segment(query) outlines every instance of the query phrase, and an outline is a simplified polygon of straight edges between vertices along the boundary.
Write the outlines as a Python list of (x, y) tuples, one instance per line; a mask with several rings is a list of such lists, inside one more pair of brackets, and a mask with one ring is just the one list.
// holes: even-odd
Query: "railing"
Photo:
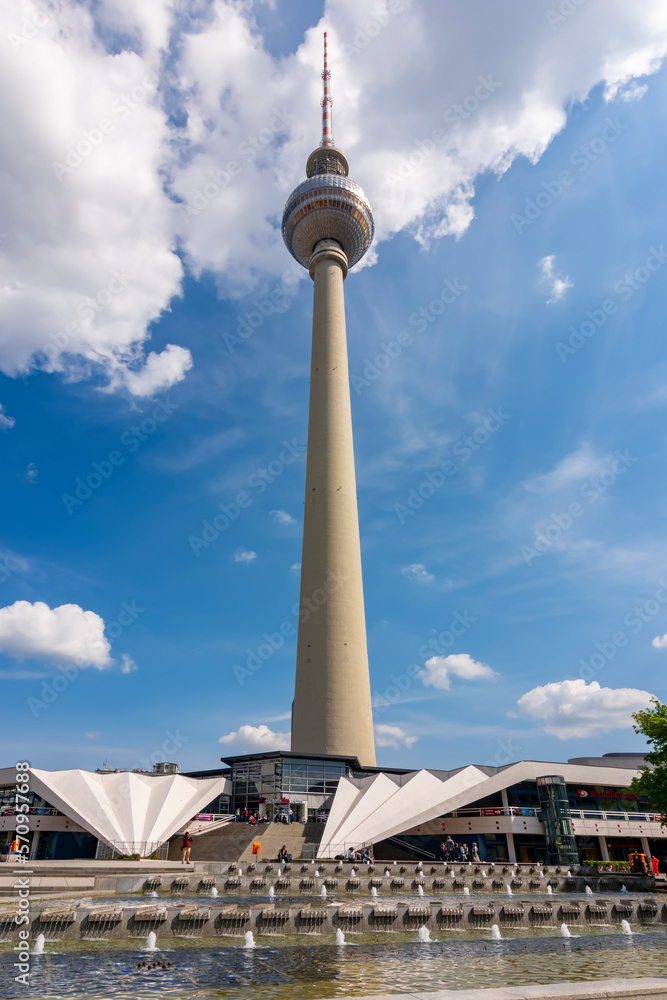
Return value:
[(100, 840), (98, 842), (95, 856), (97, 860), (111, 860), (136, 854), (143, 859), (155, 854), (160, 860), (166, 860), (168, 856), (169, 842), (108, 842)]
[(657, 813), (652, 813), (626, 812), (614, 811), (606, 812), (594, 810), (572, 810), (570, 815), (574, 818), (588, 820), (600, 820), (622, 822), (654, 822), (661, 823), (662, 819), (661, 815)]
[(388, 841), (395, 844), (404, 850), (408, 851), (412, 854), (420, 854), (429, 859), (435, 859), (436, 855), (434, 853), (430, 852), (425, 849), (396, 837), (389, 837)]

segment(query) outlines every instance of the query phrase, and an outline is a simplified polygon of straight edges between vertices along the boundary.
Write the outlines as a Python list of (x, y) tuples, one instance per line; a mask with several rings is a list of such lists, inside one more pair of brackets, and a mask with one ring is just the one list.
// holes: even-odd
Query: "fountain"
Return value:
[(385, 867), (384, 874), (385, 876), (389, 876), (390, 872), (388, 867)]
[(547, 887), (547, 894), (549, 895), (553, 895), (553, 891), (551, 886), (549, 884)]
[(491, 927), (491, 936), (492, 940), (497, 941), (503, 940), (502, 938), (498, 924), (493, 923)]
[(510, 885), (507, 885), (506, 888), (506, 892), (508, 896), (512, 896), (514, 894)]
[(343, 932), (339, 927), (336, 932), (336, 946), (345, 946), (346, 944), (345, 937)]
[(622, 919), (621, 924), (621, 930), (624, 935), (632, 935), (633, 932), (629, 923), (626, 919)]
[(593, 891), (591, 887), (587, 885), (586, 887), (585, 885), (585, 891), (586, 895), (592, 895), (593, 893)]
[(146, 944), (144, 950), (151, 952), (158, 950), (156, 945), (157, 937), (156, 933), (154, 931), (150, 931), (146, 940)]
[(623, 894), (628, 894), (628, 890), (624, 883), (622, 885), (620, 891)]
[(254, 939), (254, 935), (252, 931), (247, 931), (244, 935), (244, 949), (252, 949), (256, 948), (255, 940)]
[(282, 869), (280, 868), (278, 868), (277, 871), (277, 877), (280, 877), (282, 873)]
[(372, 887), (371, 890), (371, 896), (375, 897), (378, 895), (378, 891), (376, 887)]
[(271, 899), (275, 897), (275, 890), (273, 886), (271, 886), (268, 891), (268, 895)]
[(320, 892), (320, 896), (324, 899), (327, 895), (327, 891), (326, 886), (322, 885)]
[(466, 885), (463, 889), (463, 895), (468, 896), (470, 895), (470, 891), (468, 887)]
[(421, 926), (418, 931), (418, 938), (419, 942), (424, 943), (431, 943), (431, 938), (429, 930), (426, 926)]
[(40, 933), (36, 939), (34, 948), (32, 952), (33, 955), (40, 955), (44, 953), (45, 938), (44, 934)]
[(214, 898), (218, 896), (218, 889), (214, 886), (213, 885), (210, 892), (210, 896)]
[(156, 891), (152, 891), (148, 894), (152, 897), (158, 897), (158, 892)]
[(571, 937), (571, 934), (567, 925), (563, 922), (560, 927), (560, 937), (566, 939)]
[(419, 896), (423, 896), (424, 895), (424, 891), (422, 886), (420, 884), (417, 888), (417, 892)]
[(240, 868), (239, 867), (237, 873), (239, 878), (242, 877), (242, 869)]
[(352, 866), (351, 873), (351, 877), (356, 877), (356, 875), (357, 873), (355, 868), (353, 867)]

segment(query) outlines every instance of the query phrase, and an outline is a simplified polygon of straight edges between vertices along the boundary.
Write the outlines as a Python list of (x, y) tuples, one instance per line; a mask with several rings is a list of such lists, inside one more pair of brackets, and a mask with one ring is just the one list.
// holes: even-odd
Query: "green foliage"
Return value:
[(584, 863), (585, 866), (598, 869), (603, 872), (606, 871), (621, 872), (630, 871), (630, 863), (626, 861), (613, 861), (605, 862), (601, 860), (585, 860)]
[(636, 724), (634, 728), (637, 733), (645, 736), (651, 748), (646, 754), (646, 761), (653, 767), (643, 767), (638, 778), (633, 779), (632, 787), (636, 794), (647, 796), (653, 809), (661, 814), (663, 822), (667, 826), (667, 705), (662, 704), (654, 697), (652, 703), (654, 707), (632, 714)]

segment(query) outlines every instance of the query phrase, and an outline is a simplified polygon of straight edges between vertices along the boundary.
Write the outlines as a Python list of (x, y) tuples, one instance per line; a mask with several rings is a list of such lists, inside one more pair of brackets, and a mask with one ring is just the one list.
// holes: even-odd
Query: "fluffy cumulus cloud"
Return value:
[(254, 551), (250, 551), (240, 549), (235, 552), (233, 557), (236, 562), (248, 564), (255, 560), (257, 555)]
[(16, 601), (13, 605), (0, 609), (0, 652), (20, 661), (27, 659), (42, 659), (58, 664), (75, 664), (81, 667), (92, 666), (102, 670), (115, 662), (110, 655), (110, 645), (104, 634), (104, 621), (100, 616), (75, 604), (62, 605), (52, 609), (44, 602)]
[(395, 749), (409, 749), (417, 742), (418, 738), (409, 736), (401, 727), (383, 724), (378, 724), (374, 726), (375, 736), (375, 741), (378, 747), (383, 747)]
[(231, 745), (238, 749), (250, 751), (257, 750), (289, 750), (290, 744), (290, 734), (283, 732), (274, 732), (265, 724), (254, 726), (246, 724), (239, 727), (237, 731), (231, 732), (219, 738), (219, 743), (225, 745)]
[(652, 640), (652, 644), (654, 648), (660, 649), (667, 648), (667, 633), (661, 636), (657, 636)]
[[(602, 84), (607, 100), (639, 100), (667, 50), (667, 8), (662, 0), (588, 0), (563, 17), (549, 0), (510, 6), (487, 0), (457, 6), (456, 18), (436, 0), (326, 0), (321, 22), (309, 29), (294, 54), (271, 56), (254, 20), (252, 3), (218, 0), (189, 5), (187, 20), (173, 0), (137, 5), (124, 0), (43, 5), (37, 0), (11, 0), (0, 7), (0, 33), (7, 43), (0, 72), (5, 91), (13, 95), (2, 110), (3, 190), (0, 194), (4, 236), (0, 248), (0, 370), (11, 375), (37, 368), (75, 379), (97, 374), (102, 386), (137, 396), (159, 391), (184, 377), (193, 360), (183, 344), (146, 352), (150, 328), (181, 290), (184, 261), (193, 275), (211, 272), (225, 295), (238, 296), (259, 285), (285, 287), (286, 260), (279, 225), (284, 198), (303, 176), (305, 160), (318, 138), (322, 29), (328, 27), (334, 71), (334, 137), (350, 158), (353, 176), (366, 190), (374, 207), (378, 249), (394, 233), (407, 229), (424, 247), (448, 234), (459, 235), (471, 224), (476, 177), (490, 171), (501, 175), (519, 155), (536, 162), (566, 121), (566, 108)], [(378, 108), (391, 107), (391, 129)], [(165, 60), (175, 30), (180, 40)]]
[(406, 578), (422, 584), (429, 584), (435, 581), (435, 576), (427, 572), (426, 567), (422, 564), (411, 564), (410, 566), (402, 568), (401, 573)]
[[(191, 362), (189, 351), (171, 346), (144, 359), (144, 347), (149, 328), (179, 291), (183, 265), (175, 251), (172, 202), (165, 192), (160, 174), (171, 135), (160, 96), (159, 53), (155, 46), (167, 40), (147, 19), (142, 23), (123, 0), (75, 4), (9, 1), (0, 8), (0, 33), (7, 44), (0, 71), (5, 91), (11, 89), (16, 98), (3, 104), (1, 138), (5, 180), (0, 197), (5, 236), (0, 248), (0, 370), (11, 376), (37, 368), (76, 379), (95, 374), (110, 388), (123, 388), (135, 395), (151, 394), (181, 379)], [(152, 5), (168, 18), (169, 5), (158, 0)]]
[(417, 675), (424, 685), (443, 690), (449, 690), (451, 686), (451, 677), (454, 676), (464, 680), (480, 680), (493, 681), (500, 675), (486, 664), (475, 660), (468, 654), (451, 654), (446, 656), (434, 656), (427, 660), (423, 670), (418, 671)]
[(628, 688), (615, 689), (603, 688), (595, 681), (588, 683), (580, 679), (552, 683), (534, 688), (522, 696), (517, 703), (521, 713), (542, 723), (545, 732), (563, 739), (588, 737), (596, 733), (633, 726), (632, 714), (647, 707), (653, 695), (643, 690)]

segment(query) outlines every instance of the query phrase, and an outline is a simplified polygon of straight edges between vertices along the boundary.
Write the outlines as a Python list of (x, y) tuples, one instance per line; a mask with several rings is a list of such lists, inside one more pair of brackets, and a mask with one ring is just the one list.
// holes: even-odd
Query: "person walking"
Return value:
[(439, 846), (439, 861), (444, 862), (448, 860), (448, 851), (444, 842), (441, 842)]
[(182, 864), (190, 863), (190, 858), (191, 846), (193, 842), (193, 838), (187, 830), (183, 836), (181, 847), (182, 855)]
[(290, 808), (289, 811), (289, 823), (292, 824), (294, 820), (294, 813), (292, 808)]
[(454, 854), (454, 850), (455, 846), (451, 835), (448, 835), (445, 841), (446, 857), (446, 861), (451, 861), (455, 860)]
[(465, 853), (465, 847), (463, 843), (461, 843), (458, 847), (459, 856), (461, 863), (465, 863), (466, 858)]

